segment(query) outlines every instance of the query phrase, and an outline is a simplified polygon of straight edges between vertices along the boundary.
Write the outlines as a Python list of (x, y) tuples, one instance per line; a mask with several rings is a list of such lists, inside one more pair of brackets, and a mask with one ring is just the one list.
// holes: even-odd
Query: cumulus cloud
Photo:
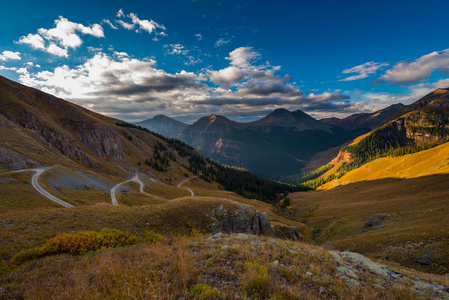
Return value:
[(7, 51), (3, 51), (0, 55), (0, 61), (15, 60), (21, 60), (20, 52), (14, 52), (6, 50)]
[(245, 67), (249, 65), (253, 62), (259, 60), (261, 56), (258, 52), (254, 51), (253, 47), (239, 47), (229, 53), (229, 57), (225, 59), (230, 60), (230, 64), (234, 66), (241, 67)]
[(383, 67), (388, 66), (388, 63), (367, 62), (365, 63), (346, 70), (342, 71), (343, 74), (349, 74), (356, 73), (359, 75), (355, 75), (341, 79), (339, 80), (341, 81), (350, 81), (362, 79), (368, 77), (368, 76), (377, 72), (377, 70)]
[(201, 41), (203, 37), (202, 36), (201, 34), (195, 34), (195, 38), (199, 41)]
[(28, 44), (34, 48), (35, 49), (39, 49), (43, 50), (46, 48), (45, 45), (45, 40), (38, 34), (31, 34), (31, 33), (26, 36), (22, 36), (18, 41), (19, 43)]
[(46, 51), (47, 52), (62, 57), (68, 57), (68, 48), (74, 49), (79, 47), (83, 42), (79, 34), (90, 35), (99, 38), (105, 37), (102, 26), (98, 24), (94, 24), (89, 26), (85, 26), (81, 24), (72, 22), (61, 16), (55, 22), (55, 27), (50, 29), (40, 28), (37, 34), (28, 34), (27, 36), (23, 36), (19, 39), (18, 43), (28, 44), (34, 48)]
[(437, 51), (424, 55), (417, 59), (409, 62), (400, 62), (396, 64), (376, 81), (384, 81), (394, 85), (415, 83), (421, 81), (430, 77), (434, 71), (440, 70), (444, 74), (449, 74), (449, 49), (441, 51)]
[[(347, 96), (329, 92), (321, 94), (313, 94), (306, 95), (297, 87), (289, 81), (290, 77), (276, 75), (279, 67), (266, 64), (258, 65), (257, 61), (262, 56), (252, 48), (238, 48), (230, 53), (228, 58), (230, 65), (226, 68), (219, 70), (210, 70), (203, 73), (182, 72), (170, 73), (156, 67), (156, 61), (149, 59), (137, 59), (123, 52), (114, 52), (110, 54), (99, 52), (82, 64), (74, 67), (60, 66), (52, 70), (37, 71), (27, 67), (21, 68), (19, 79), (21, 83), (35, 87), (98, 112), (129, 121), (141, 120), (157, 114), (167, 114), (173, 117), (178, 117), (186, 121), (193, 121), (199, 117), (213, 113), (223, 114), (229, 117), (253, 116), (255, 111), (267, 111), (282, 107), (293, 110), (304, 109), (309, 111), (340, 110), (352, 105)], [(181, 55), (186, 49), (178, 44), (169, 45), (169, 51), (174, 51), (174, 55)], [(218, 76), (227, 83), (223, 85), (212, 85), (213, 76)]]

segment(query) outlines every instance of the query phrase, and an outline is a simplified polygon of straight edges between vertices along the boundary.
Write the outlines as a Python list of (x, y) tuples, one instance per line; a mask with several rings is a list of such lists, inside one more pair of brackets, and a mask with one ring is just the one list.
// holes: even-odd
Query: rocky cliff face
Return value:
[(418, 111), (416, 112), (410, 113), (394, 121), (390, 122), (385, 128), (381, 128), (382, 135), (387, 136), (396, 136), (401, 140), (404, 145), (417, 145), (429, 143), (434, 144), (440, 144), (449, 141), (449, 119), (447, 113), (439, 111)]

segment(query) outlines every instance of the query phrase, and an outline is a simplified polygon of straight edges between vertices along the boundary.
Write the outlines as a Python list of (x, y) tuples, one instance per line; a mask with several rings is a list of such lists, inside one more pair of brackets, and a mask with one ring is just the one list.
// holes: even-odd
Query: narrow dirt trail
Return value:
[(39, 177), (46, 171), (52, 167), (41, 167), (43, 168), (28, 169), (13, 171), (13, 173), (16, 172), (34, 172), (34, 173), (31, 179), (31, 183), (35, 190), (44, 196), (52, 201), (57, 203), (65, 207), (75, 207), (75, 206), (60, 199), (50, 193), (42, 187), (39, 183)]
[(183, 188), (187, 190), (191, 193), (191, 196), (194, 196), (194, 192), (190, 189), (186, 187), (182, 187), (182, 184), (188, 181), (197, 177), (199, 176), (194, 176), (190, 178), (188, 178), (178, 184), (177, 187), (179, 187)]

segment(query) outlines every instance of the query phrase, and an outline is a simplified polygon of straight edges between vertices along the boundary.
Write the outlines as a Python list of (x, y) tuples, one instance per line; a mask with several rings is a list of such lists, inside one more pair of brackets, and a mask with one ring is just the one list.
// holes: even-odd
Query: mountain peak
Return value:
[(176, 138), (187, 125), (184, 123), (164, 115), (155, 115), (152, 119), (148, 119), (137, 123), (136, 124), (167, 137)]
[(307, 114), (300, 110), (292, 111), (282, 108), (275, 110), (263, 118), (257, 121), (244, 124), (249, 128), (264, 132), (269, 132), (274, 127), (292, 128), (296, 131), (315, 130), (321, 130), (331, 132), (330, 128), (327, 124), (323, 124)]

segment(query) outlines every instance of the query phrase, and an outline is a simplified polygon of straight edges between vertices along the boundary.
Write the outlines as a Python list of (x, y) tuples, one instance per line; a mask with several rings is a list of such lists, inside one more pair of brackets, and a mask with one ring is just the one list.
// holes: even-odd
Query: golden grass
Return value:
[[(327, 242), (340, 249), (347, 249), (373, 257), (389, 259), (410, 267), (429, 272), (446, 273), (449, 268), (449, 257), (447, 253), (447, 242), (449, 238), (449, 220), (447, 216), (449, 208), (448, 185), (449, 175), (433, 175), (429, 176), (406, 179), (389, 178), (369, 181), (362, 181), (336, 187), (332, 189), (290, 194), (293, 208), (292, 218), (296, 220), (303, 220), (320, 231), (316, 238), (318, 242), (323, 243)], [(387, 221), (386, 226), (375, 230), (363, 232), (364, 224), (370, 216), (376, 214), (387, 214), (391, 216)], [(432, 252), (436, 254), (437, 258), (434, 264), (427, 266), (421, 265), (416, 262), (416, 258), (426, 252)]]
[(322, 186), (321, 189), (329, 189), (339, 185), (343, 185), (354, 182), (358, 182), (368, 180), (374, 180), (386, 178), (413, 178), (421, 176), (436, 174), (449, 174), (449, 142), (434, 148), (416, 153), (398, 157), (391, 157), (379, 158), (356, 169), (349, 172), (339, 179), (334, 180)]

